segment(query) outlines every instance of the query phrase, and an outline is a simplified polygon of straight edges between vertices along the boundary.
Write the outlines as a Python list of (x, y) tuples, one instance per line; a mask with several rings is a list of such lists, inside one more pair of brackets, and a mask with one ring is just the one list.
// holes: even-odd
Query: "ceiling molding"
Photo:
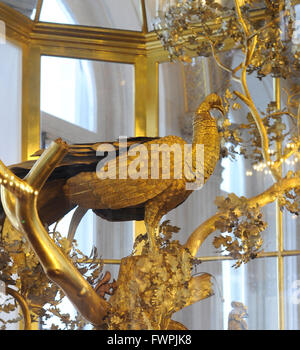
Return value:
[[(99, 59), (99, 53), (105, 53), (105, 57), (109, 60), (114, 61), (123, 62), (125, 57), (125, 62), (134, 62), (134, 57), (140, 55), (148, 56), (150, 60), (165, 61), (169, 60), (168, 53), (163, 47), (155, 32), (146, 33), (142, 32), (94, 27), (74, 25), (59, 24), (42, 22), (35, 22), (8, 6), (0, 2), (0, 20), (4, 21), (6, 25), (7, 33), (8, 38), (21, 42), (29, 43), (33, 45), (40, 46), (42, 54), (50, 54), (55, 53), (56, 48), (58, 55), (66, 56), (70, 54), (77, 57), (89, 57)], [(252, 17), (256, 20), (261, 20), (265, 14), (265, 10), (260, 10), (252, 11)], [(224, 50), (232, 49), (232, 41), (228, 40), (225, 44)], [(211, 22), (209, 25), (213, 28), (216, 24)]]
[(22, 43), (28, 43), (33, 26), (33, 23), (28, 17), (13, 9), (9, 6), (1, 2), (0, 3), (0, 19), (5, 23), (6, 29), (6, 34), (8, 38)]

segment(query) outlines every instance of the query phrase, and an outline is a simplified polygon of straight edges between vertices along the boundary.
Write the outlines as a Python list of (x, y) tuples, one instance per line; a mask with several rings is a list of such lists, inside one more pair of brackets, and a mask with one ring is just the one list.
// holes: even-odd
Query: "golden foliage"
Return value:
[[(88, 323), (77, 313), (73, 319), (69, 314), (61, 312), (60, 306), (63, 301), (65, 296), (61, 289), (47, 278), (37, 257), (24, 237), (10, 224), (8, 220), (5, 220), (0, 243), (0, 280), (4, 282), (8, 286), (14, 286), (21, 295), (25, 298), (32, 313), (33, 320), (39, 319), (42, 325), (47, 328), (49, 319), (60, 323), (60, 328), (69, 329), (81, 329)], [(101, 276), (103, 265), (102, 261), (97, 258), (97, 250), (93, 249), (91, 256), (85, 256), (78, 248), (75, 240), (71, 246), (70, 254), (67, 258), (72, 260), (80, 271), (93, 286), (97, 284)], [(52, 232), (55, 241), (62, 251), (66, 254), (69, 249), (69, 241), (57, 232)], [(16, 310), (17, 303), (10, 304), (11, 299), (8, 299), (3, 305), (0, 305), (0, 310), (8, 314), (12, 311)], [(22, 316), (14, 319), (0, 320), (3, 329), (5, 329), (7, 324), (19, 322)], [(56, 329), (58, 325), (52, 324), (50, 329)]]

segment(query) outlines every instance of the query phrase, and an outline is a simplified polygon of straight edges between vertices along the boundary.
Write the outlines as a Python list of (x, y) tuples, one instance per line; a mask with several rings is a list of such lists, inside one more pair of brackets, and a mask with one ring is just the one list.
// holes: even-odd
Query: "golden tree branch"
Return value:
[(257, 42), (257, 38), (256, 36), (252, 39), (251, 40), (249, 45), (247, 45), (247, 50), (245, 63), (243, 69), (244, 67), (244, 73), (246, 77), (246, 70), (249, 65), (251, 62), (251, 60), (255, 51), (256, 46)]
[(24, 180), (17, 178), (0, 160), (0, 182), (2, 179), (1, 198), (3, 207), (8, 218), (15, 227), (22, 232), (30, 243), (35, 253), (36, 253), (45, 272), (48, 277), (61, 288), (80, 313), (85, 318), (90, 322), (97, 326), (102, 324), (109, 308), (109, 304), (97, 294), (64, 253), (59, 248), (50, 237), (40, 220), (37, 209), (37, 200), (39, 191), (56, 166), (66, 154), (68, 148), (66, 144), (59, 140), (52, 143), (50, 147), (40, 157)]
[(233, 75), (236, 77), (236, 78), (240, 83), (240, 79), (234, 75), (242, 68), (243, 63), (240, 63), (237, 67), (232, 70)]
[[(265, 127), (250, 94), (247, 83), (247, 68), (251, 62), (256, 47), (257, 41), (257, 35), (251, 36), (250, 35), (249, 29), (242, 15), (240, 7), (239, 0), (235, 0), (236, 13), (241, 24), (243, 28), (244, 33), (247, 39), (245, 43), (246, 48), (245, 59), (242, 65), (242, 69), (240, 81), (243, 89), (243, 94), (237, 91), (234, 91), (234, 94), (240, 98), (248, 107), (256, 124), (260, 136), (262, 149), (262, 155), (266, 164), (271, 164), (270, 156), (268, 152), (269, 148), (269, 142), (266, 128)], [(270, 168), (272, 174), (275, 181), (277, 181), (281, 178), (280, 174), (276, 168)]]
[[(243, 101), (248, 107), (256, 124), (257, 128), (258, 129), (261, 141), (262, 153), (265, 163), (268, 165), (272, 163), (271, 160), (269, 152), (268, 154), (269, 147), (269, 143), (267, 131), (259, 114), (250, 96), (250, 98), (237, 91), (232, 92)], [(275, 180), (275, 181), (279, 181), (281, 177), (279, 172), (277, 171), (276, 167), (270, 167), (270, 169)], [(245, 86), (246, 86), (246, 82), (241, 83)], [(248, 95), (250, 95), (249, 92)]]
[(244, 19), (242, 15), (240, 7), (239, 0), (235, 0), (235, 5), (236, 11), (239, 21), (242, 25), (243, 29), (244, 32), (246, 37), (249, 37), (249, 31)]
[(294, 119), (297, 119), (297, 116), (290, 111), (277, 111), (279, 112), (275, 112), (268, 114), (268, 117), (277, 117), (286, 115)]
[(188, 287), (191, 293), (190, 297), (187, 301), (184, 307), (186, 307), (206, 298), (207, 298), (213, 295), (213, 291), (212, 287), (211, 276), (210, 274), (204, 273), (204, 274), (194, 277), (193, 276), (189, 282), (189, 283)]
[(282, 156), (280, 160), (278, 160), (271, 165), (271, 168), (279, 168), (284, 161), (291, 157), (294, 153), (298, 152), (298, 149), (300, 145), (300, 142), (297, 142), (294, 147), (290, 150), (284, 155)]
[[(300, 177), (295, 177), (291, 178), (285, 178), (280, 180), (265, 191), (258, 195), (248, 199), (248, 204), (249, 208), (258, 206), (262, 207), (276, 200), (278, 196), (282, 194), (286, 191), (289, 191), (295, 188), (300, 187)], [(225, 218), (229, 216), (229, 211), (220, 211), (213, 216), (208, 219), (199, 226), (189, 237), (187, 241), (184, 245), (185, 248), (188, 248), (192, 256), (196, 256), (197, 253), (201, 245), (208, 236), (216, 230), (216, 224), (221, 218)]]
[(210, 44), (213, 58), (214, 58), (216, 63), (219, 67), (232, 75), (231, 77), (233, 81), (240, 82), (240, 80), (235, 74), (241, 67), (241, 65), (240, 65), (234, 69), (234, 70), (228, 67), (223, 64), (215, 51), (215, 49), (214, 45), (212, 41), (209, 37), (206, 37), (206, 39)]
[(28, 304), (23, 296), (13, 289), (8, 287), (6, 287), (6, 293), (10, 295), (17, 301), (20, 306), (23, 315), (24, 323), (24, 330), (31, 330), (31, 317), (30, 310)]
[(278, 17), (274, 19), (270, 22), (261, 28), (259, 29), (254, 33), (250, 35), (247, 39), (247, 40), (251, 40), (252, 38), (256, 36), (262, 32), (266, 29), (270, 27), (279, 22), (280, 22), (280, 17)]

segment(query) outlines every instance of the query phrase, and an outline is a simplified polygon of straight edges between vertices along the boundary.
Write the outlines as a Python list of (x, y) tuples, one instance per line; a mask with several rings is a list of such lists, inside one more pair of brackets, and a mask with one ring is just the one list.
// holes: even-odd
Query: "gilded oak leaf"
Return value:
[(213, 241), (213, 245), (218, 249), (223, 245), (224, 246), (228, 245), (228, 243), (232, 241), (232, 237), (230, 236), (225, 236), (225, 237), (221, 235), (216, 237), (215, 237)]
[(224, 196), (218, 196), (216, 197), (214, 202), (216, 206), (220, 209), (221, 209), (224, 204), (224, 200), (225, 200)]

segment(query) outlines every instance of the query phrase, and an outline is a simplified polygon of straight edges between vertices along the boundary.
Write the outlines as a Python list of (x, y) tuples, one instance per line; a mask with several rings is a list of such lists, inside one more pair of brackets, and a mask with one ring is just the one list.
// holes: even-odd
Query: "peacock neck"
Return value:
[(196, 158), (197, 150), (197, 145), (203, 145), (203, 138), (206, 122), (207, 120), (211, 118), (209, 112), (205, 111), (198, 111), (197, 115), (194, 117), (193, 126), (193, 131), (192, 152), (192, 166), (194, 171), (197, 167), (196, 166), (197, 156)]

